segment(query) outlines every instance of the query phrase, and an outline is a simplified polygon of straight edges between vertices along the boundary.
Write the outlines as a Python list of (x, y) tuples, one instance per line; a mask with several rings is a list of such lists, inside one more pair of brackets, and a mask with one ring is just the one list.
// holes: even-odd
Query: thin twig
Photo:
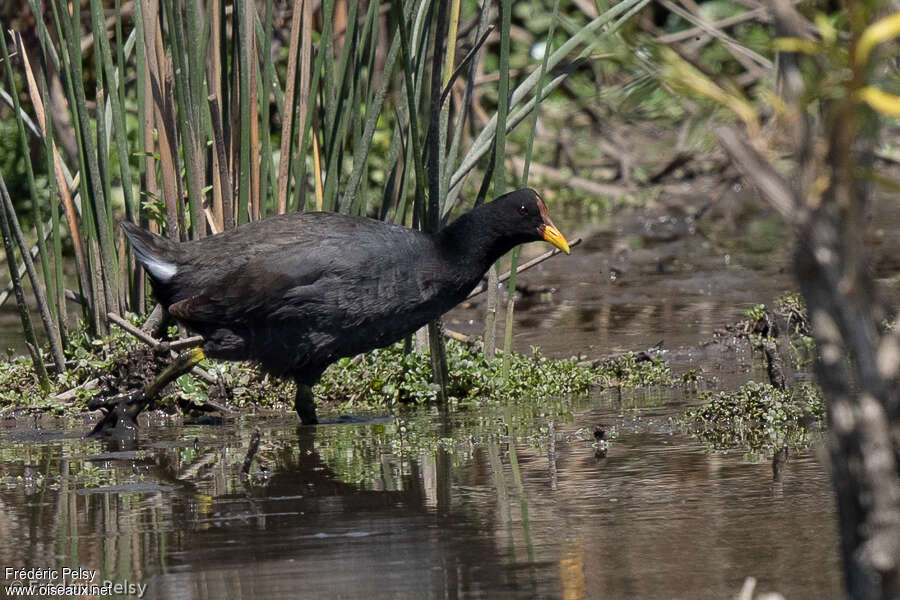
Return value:
[[(558, 249), (554, 249), (520, 265), (516, 270), (517, 274), (529, 269), (563, 252)], [(473, 291), (466, 297), (469, 299), (486, 291), (487, 287), (483, 285)], [(498, 283), (502, 283), (510, 278), (512, 273), (508, 272), (498, 277)], [(573, 248), (582, 242), (582, 238), (577, 238), (568, 245)]]
[[(176, 357), (177, 355), (173, 348), (173, 343), (168, 343), (157, 340), (140, 329), (136, 327), (115, 313), (109, 312), (107, 315), (108, 319), (136, 338), (148, 345), (155, 350), (162, 351), (168, 350), (172, 357)], [(192, 374), (209, 384), (214, 384), (218, 382), (217, 378), (213, 376), (198, 366), (194, 366), (191, 370)], [(195, 336), (180, 341), (179, 348), (190, 346), (195, 346), (200, 336)]]
[(179, 350), (194, 347), (200, 345), (204, 339), (202, 336), (197, 335), (170, 342), (162, 342), (162, 345), (167, 347), (172, 350)]
[[(758, 19), (762, 21), (770, 21), (769, 11), (767, 7), (761, 7), (759, 8), (708, 23), (708, 27), (720, 30), (749, 21)], [(706, 34), (706, 30), (702, 27), (696, 26), (685, 30), (658, 36), (653, 41), (662, 44), (668, 44), (680, 42), (688, 40), (693, 37)]]
[(453, 72), (444, 88), (439, 102), (443, 105), (457, 78), (487, 40), (488, 36), (494, 31), (495, 25), (489, 25), (487, 29), (463, 59)]
[(160, 348), (160, 342), (140, 329), (132, 325), (132, 324), (115, 313), (110, 312), (106, 315), (111, 321), (130, 334), (148, 345), (155, 350)]
[[(661, 5), (671, 12), (685, 19), (704, 30), (708, 34), (721, 40), (732, 55), (748, 69), (763, 67), (767, 69), (773, 69), (774, 65), (770, 60), (756, 52), (742, 45), (727, 34), (719, 30), (703, 19), (687, 11), (667, 0), (657, 0)], [(743, 62), (747, 57), (757, 64)]]

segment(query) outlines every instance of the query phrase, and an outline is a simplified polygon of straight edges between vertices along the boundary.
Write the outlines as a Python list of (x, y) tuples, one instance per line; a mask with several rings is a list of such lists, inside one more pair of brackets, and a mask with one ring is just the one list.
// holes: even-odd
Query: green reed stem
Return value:
[[(4, 202), (0, 207), (0, 232), (2, 236), (6, 255), (23, 330), (39, 381), (41, 389), (47, 394), (50, 390), (50, 382), (43, 359), (40, 353), (38, 343), (32, 323), (16, 261), (13, 240)], [(0, 175), (0, 181), (2, 181), (2, 175)]]
[[(509, 53), (511, 18), (511, 0), (500, 0), (501, 25), (500, 32), (499, 79), (497, 121), (497, 133), (495, 138), (494, 153), (493, 193), (496, 198), (506, 193), (505, 164), (506, 121), (509, 109)], [(497, 305), (499, 301), (498, 276), (498, 266), (494, 264), (489, 275), (489, 288), (487, 292), (484, 344), (485, 356), (492, 358), (495, 354), (495, 325)]]
[[(22, 119), (18, 118), (16, 120), (21, 155), (25, 166), (32, 211), (32, 215), (37, 235), (37, 242), (43, 275), (48, 287), (48, 292), (51, 297), (56, 297), (55, 278), (51, 277), (51, 273), (43, 228), (43, 219), (40, 208), (40, 202), (31, 159), (31, 151)], [(5, 38), (5, 32), (0, 32), (0, 44), (14, 110), (16, 115), (21, 114), (21, 109), (18, 92), (15, 86), (15, 80)], [(58, 315), (55, 305), (51, 303), (51, 311), (55, 320), (58, 324)]]
[[(559, 14), (559, 0), (554, 0), (553, 12), (540, 69), (540, 73), (535, 89), (536, 104), (532, 112), (531, 130), (526, 143), (525, 161), (522, 178), (522, 187), (528, 187), (529, 173), (541, 104), (545, 77), (554, 34)], [(512, 339), (512, 332), (514, 320), (515, 304), (516, 276), (520, 252), (520, 246), (513, 249), (510, 270), (511, 275), (508, 285), (506, 324), (504, 335), (504, 354), (501, 373), (504, 380), (508, 377), (511, 361)]]

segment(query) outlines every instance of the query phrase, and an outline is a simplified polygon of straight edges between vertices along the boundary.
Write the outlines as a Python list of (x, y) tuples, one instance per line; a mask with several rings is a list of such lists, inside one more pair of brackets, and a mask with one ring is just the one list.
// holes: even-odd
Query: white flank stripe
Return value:
[(152, 258), (145, 262), (146, 267), (155, 278), (163, 282), (167, 282), (177, 274), (177, 265)]

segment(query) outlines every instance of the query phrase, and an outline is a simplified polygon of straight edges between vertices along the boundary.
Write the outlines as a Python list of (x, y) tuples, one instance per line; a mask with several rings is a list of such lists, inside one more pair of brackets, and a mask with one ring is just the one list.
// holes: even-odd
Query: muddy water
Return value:
[[(757, 578), (759, 591), (778, 591), (789, 599), (840, 597), (842, 590), (832, 493), (817, 447), (789, 459), (775, 477), (769, 457), (710, 451), (682, 431), (677, 422), (684, 408), (699, 401), (691, 390), (600, 390), (584, 398), (541, 399), (461, 412), (448, 419), (428, 409), (299, 428), (294, 414), (246, 416), (225, 422), (185, 423), (160, 418), (143, 425), (139, 441), (127, 447), (81, 439), (85, 422), (0, 420), (0, 568), (55, 570), (81, 567), (96, 571), (87, 583), (124, 585), (113, 597), (172, 598), (727, 598), (735, 596), (748, 576)], [(551, 261), (522, 277), (515, 343), (520, 350), (539, 343), (548, 355), (593, 357), (658, 344), (675, 368), (702, 368), (711, 389), (731, 389), (750, 378), (761, 378), (748, 351), (706, 349), (698, 345), (752, 304), (770, 301), (789, 287), (781, 232), (749, 228), (754, 239), (736, 248), (720, 248), (679, 216), (658, 220), (618, 220), (583, 230), (584, 245), (570, 257)], [(475, 334), (483, 300), (477, 299), (448, 316), (449, 327)], [(246, 477), (241, 471), (252, 433), (258, 426), (262, 443)], [(604, 454), (595, 437), (598, 428), (612, 441)], [(767, 248), (755, 247), (760, 230), (774, 240)], [(61, 583), (49, 575), (34, 584)], [(883, 243), (896, 249), (896, 237)]]
[[(767, 459), (749, 459), (738, 453), (713, 454), (680, 432), (670, 419), (686, 400), (679, 391), (632, 395), (606, 392), (566, 402), (563, 410), (535, 417), (528, 404), (486, 410), (446, 423), (439, 416), (413, 412), (363, 422), (297, 427), (291, 415), (248, 417), (223, 424), (147, 425), (133, 448), (80, 439), (82, 424), (34, 430), (29, 424), (6, 422), (0, 441), (0, 566), (53, 569), (80, 567), (98, 571), (93, 580), (146, 585), (144, 598), (732, 598), (748, 575), (758, 578), (760, 590), (776, 590), (791, 598), (836, 598), (841, 592), (833, 507), (825, 471), (813, 453), (790, 457), (777, 482)], [(240, 473), (253, 428), (261, 429), (261, 447), (247, 477)], [(526, 413), (530, 434), (509, 436), (495, 425), (516, 423)], [(600, 426), (614, 439), (605, 455), (599, 451), (593, 433)], [(445, 443), (429, 447), (420, 442), (443, 435)]]

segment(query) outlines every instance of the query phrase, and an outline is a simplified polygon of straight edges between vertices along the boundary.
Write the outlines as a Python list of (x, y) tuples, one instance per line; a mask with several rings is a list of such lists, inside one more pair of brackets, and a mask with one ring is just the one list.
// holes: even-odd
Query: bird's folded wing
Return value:
[(190, 321), (206, 321), (210, 319), (202, 317), (206, 314), (212, 303), (208, 297), (201, 295), (197, 295), (179, 301), (169, 306), (168, 310), (171, 315), (179, 319)]

